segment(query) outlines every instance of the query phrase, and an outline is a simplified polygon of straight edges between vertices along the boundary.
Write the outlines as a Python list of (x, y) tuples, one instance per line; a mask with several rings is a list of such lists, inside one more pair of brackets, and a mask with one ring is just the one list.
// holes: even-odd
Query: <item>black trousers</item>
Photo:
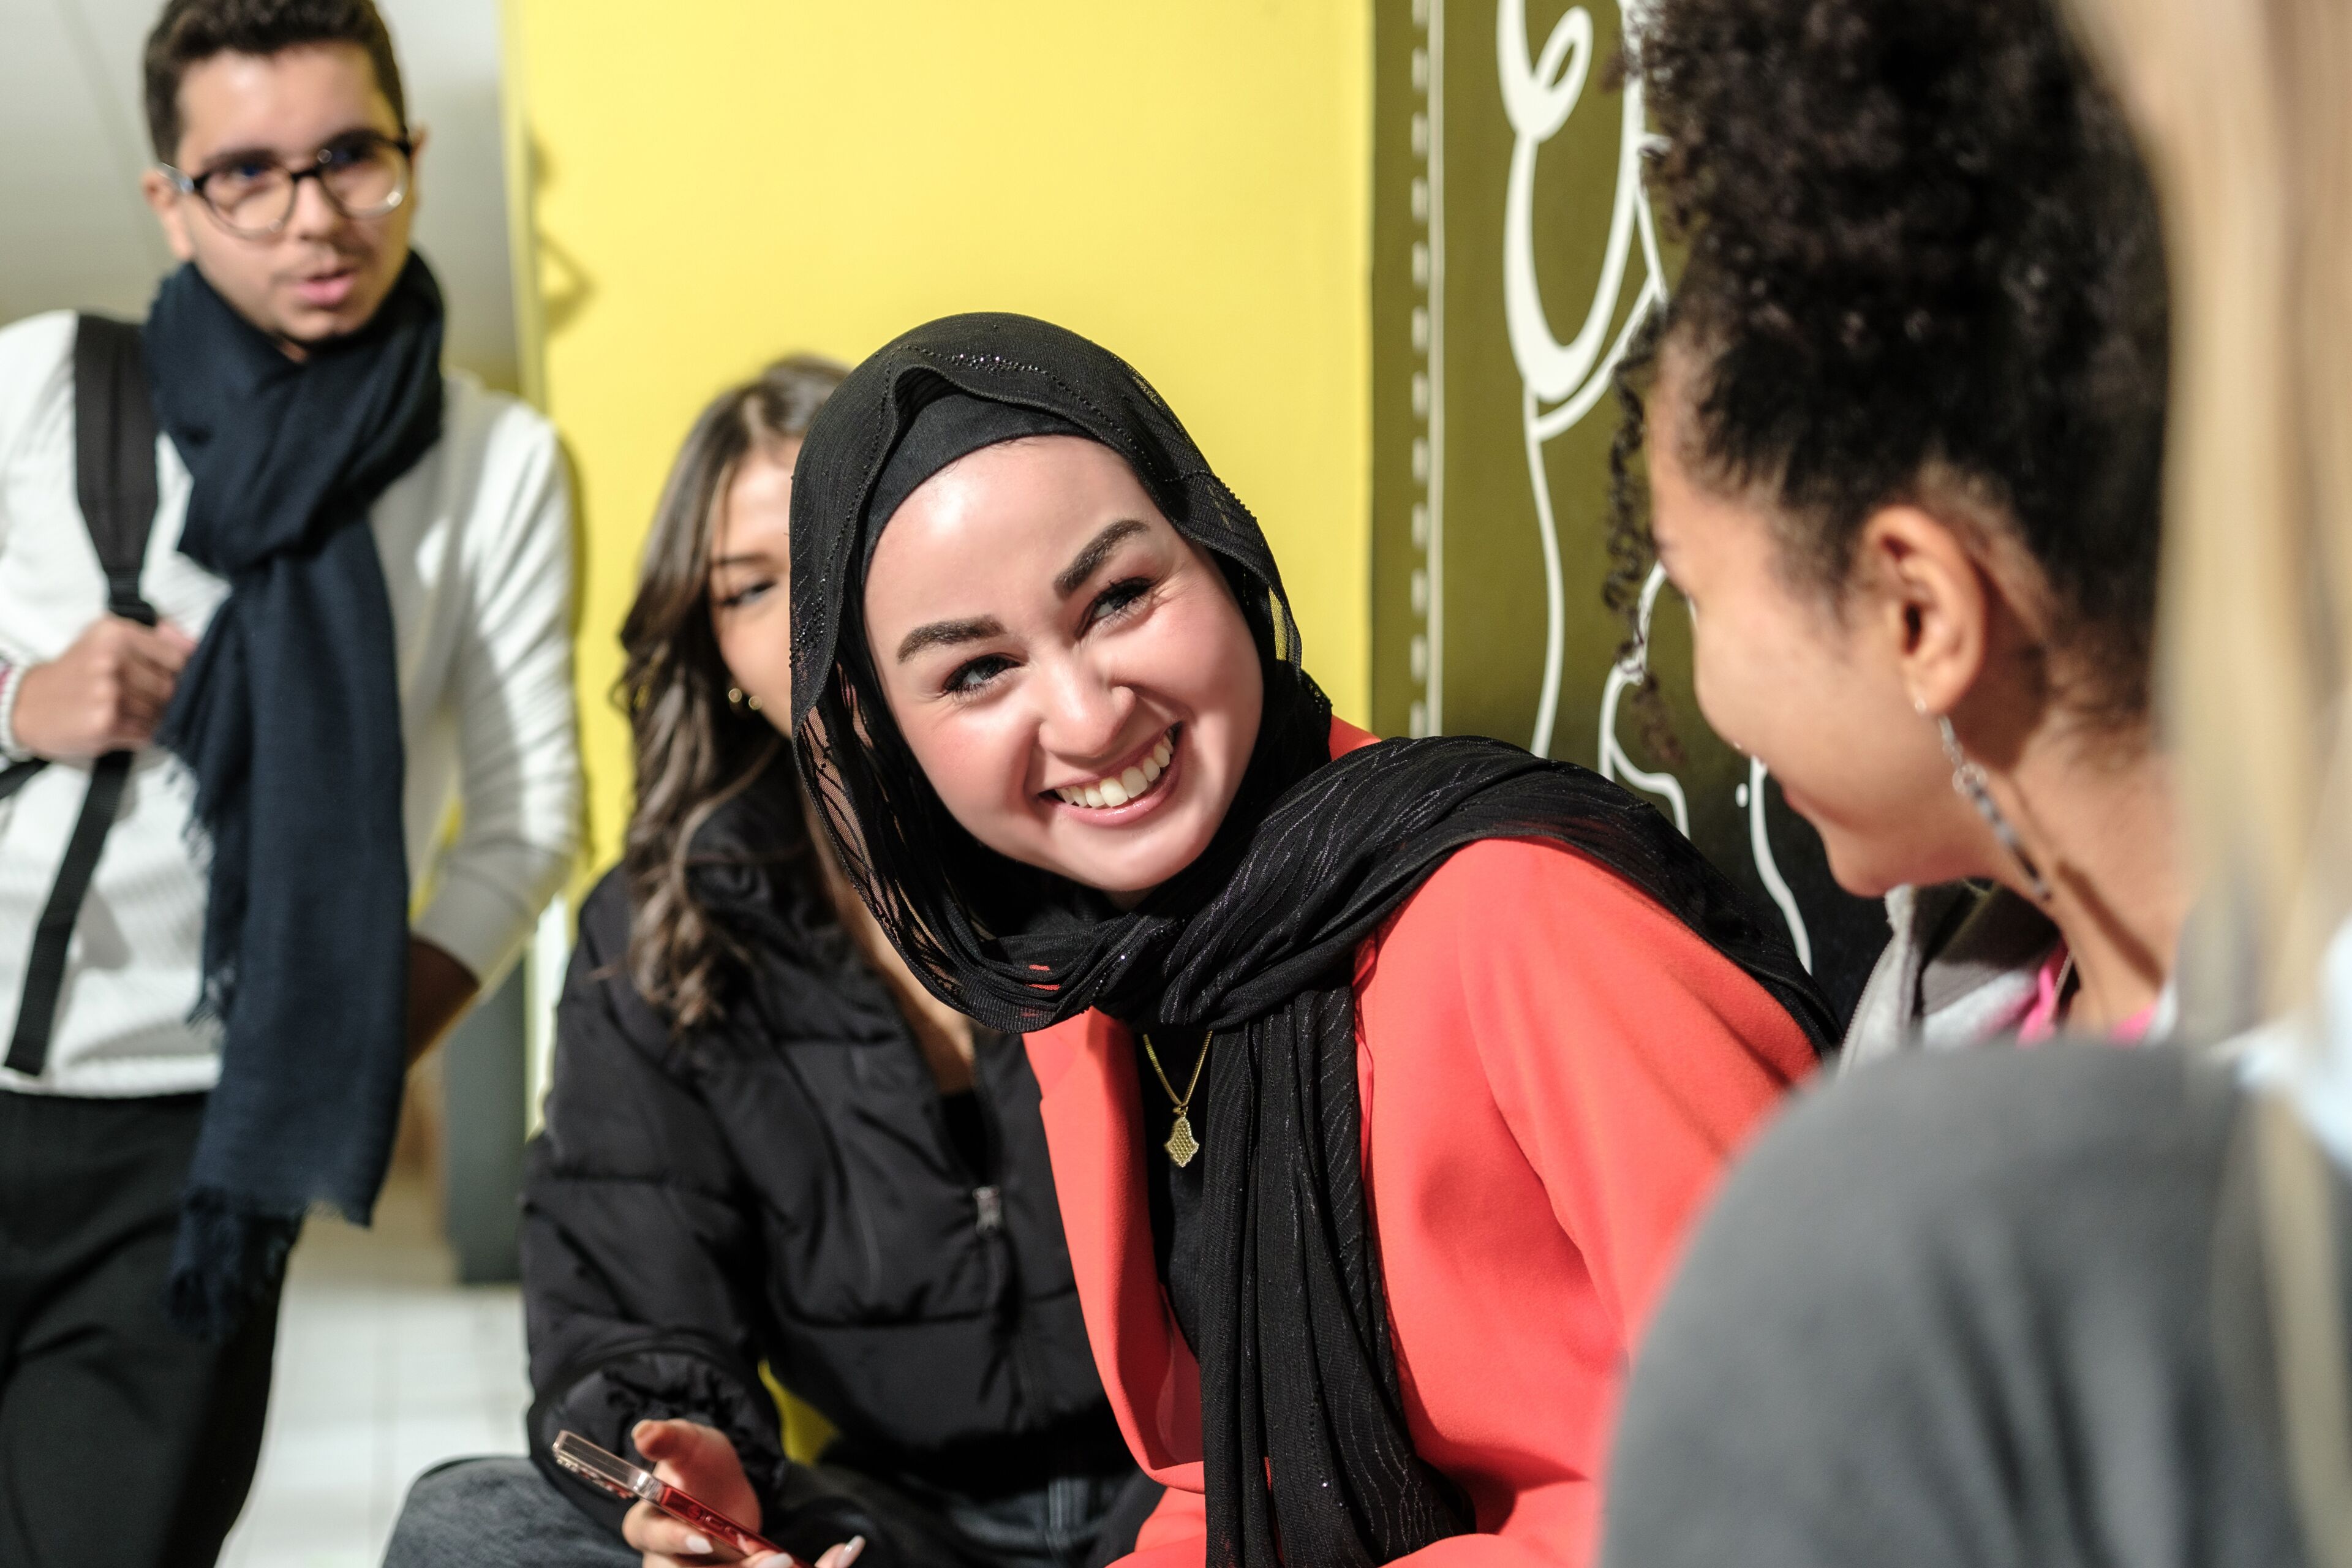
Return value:
[(161, 1306), (182, 1193), (204, 1111), (204, 1096), (123, 1100), (69, 1099), (0, 1091), (0, 1568), (63, 1568), (92, 1563), (207, 1568), (244, 1504), (257, 1465), (268, 1399), (277, 1315), (276, 1292), (222, 1345), (195, 1340), (171, 1327)]

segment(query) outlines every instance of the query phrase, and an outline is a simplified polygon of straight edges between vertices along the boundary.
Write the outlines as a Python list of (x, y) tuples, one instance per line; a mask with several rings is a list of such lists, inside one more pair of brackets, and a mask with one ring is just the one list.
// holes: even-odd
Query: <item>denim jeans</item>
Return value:
[[(886, 1481), (840, 1466), (794, 1467), (794, 1485), (848, 1496), (879, 1521), (889, 1540), (874, 1542), (861, 1562), (880, 1568), (1084, 1568), (1130, 1549), (1134, 1527), (1160, 1489), (1142, 1477), (1061, 1476), (1042, 1488), (991, 1500), (968, 1499), (906, 1478)], [(580, 1511), (523, 1458), (455, 1460), (425, 1472), (413, 1484), (394, 1531), (383, 1568), (637, 1568), (642, 1557), (614, 1532)], [(1125, 1541), (1097, 1542), (1115, 1511), (1124, 1523)]]

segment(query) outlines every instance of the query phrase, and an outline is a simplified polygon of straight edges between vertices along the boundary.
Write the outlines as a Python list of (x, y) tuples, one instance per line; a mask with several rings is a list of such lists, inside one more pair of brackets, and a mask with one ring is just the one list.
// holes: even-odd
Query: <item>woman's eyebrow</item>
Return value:
[(898, 647), (896, 658), (898, 662), (904, 663), (917, 654), (931, 647), (954, 646), (1003, 636), (1003, 626), (994, 617), (983, 616), (961, 620), (936, 622), (919, 626), (908, 633)]
[(1136, 519), (1125, 519), (1111, 523), (1096, 535), (1055, 579), (1052, 585), (1057, 598), (1066, 599), (1085, 584), (1100, 567), (1119, 543), (1131, 537), (1149, 531), (1147, 523)]
[(736, 553), (711, 558), (710, 565), (713, 570), (733, 566), (758, 565), (761, 566), (772, 564), (774, 558), (765, 552), (753, 552), (745, 553)]

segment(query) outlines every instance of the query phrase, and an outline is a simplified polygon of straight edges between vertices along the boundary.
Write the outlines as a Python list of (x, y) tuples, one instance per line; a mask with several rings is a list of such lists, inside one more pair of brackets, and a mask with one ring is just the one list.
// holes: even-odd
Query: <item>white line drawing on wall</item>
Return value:
[(1638, 601), (1637, 642), (1623, 657), (1612, 663), (1604, 687), (1599, 729), (1599, 770), (1604, 776), (1666, 800), (1677, 829), (1687, 838), (1691, 831), (1688, 802), (1682, 784), (1670, 773), (1647, 771), (1635, 764), (1622, 748), (1614, 722), (1624, 692), (1639, 687), (1645, 679), (1648, 640), (1655, 600), (1667, 581), (1663, 567), (1654, 565)]
[[(1606, 397), (1626, 347), (1648, 315), (1668, 298), (1654, 216), (1642, 181), (1641, 158), (1648, 139), (1640, 79), (1630, 78), (1622, 88), (1616, 183), (1601, 274), (1577, 335), (1565, 344), (1553, 335), (1537, 274), (1534, 230), (1535, 176), (1538, 153), (1574, 113), (1590, 76), (1595, 45), (1591, 11), (1573, 5), (1555, 23), (1540, 51), (1530, 57), (1525, 0), (1497, 0), (1497, 68), (1503, 105), (1515, 139), (1506, 188), (1502, 252), (1505, 313), (1511, 352), (1522, 385), (1522, 428), (1528, 475), (1544, 560), (1547, 593), (1546, 642), (1540, 694), (1529, 750), (1549, 755), (1563, 675), (1567, 597), (1558, 527), (1543, 452), (1547, 443), (1580, 424)], [(1635, 647), (1608, 670), (1601, 708), (1597, 754), (1601, 773), (1663, 800), (1685, 837), (1692, 829), (1685, 785), (1670, 773), (1639, 768), (1620, 742), (1615, 722), (1623, 695), (1644, 680), (1651, 619), (1665, 574), (1654, 566), (1639, 599)], [(1748, 780), (1735, 794), (1748, 816), (1749, 844), (1760, 880), (1785, 920), (1801, 963), (1811, 969), (1811, 942), (1801, 911), (1778, 865), (1767, 833), (1765, 765), (1751, 757)], [(1624, 302), (1628, 271), (1638, 244), (1643, 274), (1615, 338), (1608, 331)], [(1618, 0), (1622, 37), (1637, 37), (1646, 11), (1643, 0)]]
[[(1577, 336), (1564, 345), (1552, 334), (1537, 277), (1534, 230), (1535, 177), (1539, 149), (1564, 125), (1580, 100), (1592, 64), (1594, 36), (1590, 10), (1573, 6), (1556, 22), (1538, 56), (1529, 59), (1525, 0), (1500, 0), (1496, 9), (1498, 68), (1504, 109), (1515, 137), (1505, 197), (1503, 246), (1505, 315), (1512, 354), (1523, 384), (1522, 409), (1526, 455), (1544, 556), (1548, 602), (1545, 662), (1531, 751), (1549, 754), (1563, 671), (1566, 596), (1558, 531), (1542, 455), (1544, 444), (1578, 425), (1607, 395), (1625, 346), (1649, 312), (1665, 300), (1665, 286), (1653, 213), (1641, 180), (1640, 158), (1646, 133), (1640, 81), (1628, 80), (1622, 97), (1617, 181), (1601, 275)], [(1638, 243), (1644, 273), (1622, 327), (1612, 341), (1607, 333), (1622, 300), (1630, 261)], [(1629, 35), (1639, 18), (1641, 5), (1619, 0), (1620, 16)]]
[(1809, 930), (1794, 896), (1779, 868), (1767, 834), (1765, 782), (1768, 773), (1761, 760), (1750, 757), (1748, 782), (1737, 792), (1740, 804), (1747, 807), (1751, 847), (1759, 877), (1786, 921), (1800, 963), (1811, 973), (1814, 963)]

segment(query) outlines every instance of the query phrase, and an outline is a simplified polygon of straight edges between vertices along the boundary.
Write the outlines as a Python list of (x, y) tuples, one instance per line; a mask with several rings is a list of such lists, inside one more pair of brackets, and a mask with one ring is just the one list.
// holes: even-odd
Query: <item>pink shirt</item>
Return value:
[[(2053, 950), (2037, 973), (2035, 999), (2017, 1028), (2016, 1040), (2020, 1046), (2036, 1045), (2054, 1037), (2063, 1020), (2063, 986), (2067, 973), (2068, 950), (2063, 942)], [(2107, 1037), (2113, 1044), (2137, 1044), (2144, 1038), (2155, 1016), (2155, 1003), (2113, 1027)]]

